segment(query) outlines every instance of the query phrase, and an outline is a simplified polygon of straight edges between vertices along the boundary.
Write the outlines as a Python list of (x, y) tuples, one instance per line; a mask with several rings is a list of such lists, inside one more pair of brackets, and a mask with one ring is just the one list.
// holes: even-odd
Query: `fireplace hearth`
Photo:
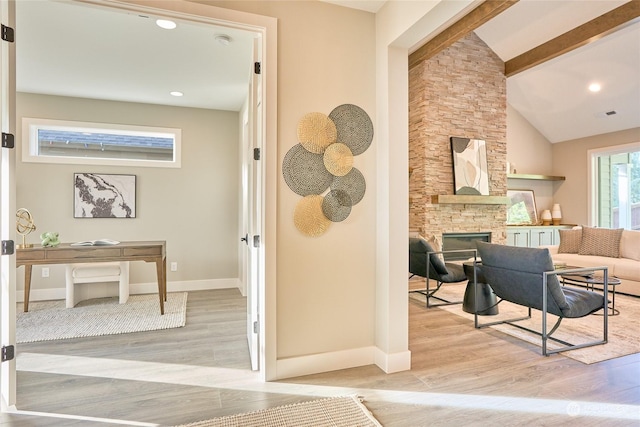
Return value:
[[(476, 241), (491, 243), (491, 232), (463, 232), (461, 233), (443, 233), (442, 238), (442, 245), (443, 251), (455, 250), (474, 249), (476, 248)], [(467, 253), (463, 252), (448, 254), (444, 254), (445, 261), (465, 260), (473, 257), (473, 252)]]

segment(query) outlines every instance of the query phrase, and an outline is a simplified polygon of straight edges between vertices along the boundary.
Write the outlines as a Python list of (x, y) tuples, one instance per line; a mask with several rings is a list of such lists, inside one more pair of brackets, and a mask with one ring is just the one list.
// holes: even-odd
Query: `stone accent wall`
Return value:
[(506, 79), (503, 73), (504, 63), (473, 32), (445, 50), (411, 70), (409, 76), (409, 164), (411, 172), (409, 189), (410, 197), (410, 229), (419, 231), (423, 236), (436, 235), (440, 240), (443, 232), (467, 232), (492, 231), (492, 243), (506, 243), (506, 205), (449, 204), (431, 204), (431, 195), (454, 195), (452, 159), (449, 137), (455, 136), (486, 140), (490, 195), (505, 196), (507, 188), (506, 167)]

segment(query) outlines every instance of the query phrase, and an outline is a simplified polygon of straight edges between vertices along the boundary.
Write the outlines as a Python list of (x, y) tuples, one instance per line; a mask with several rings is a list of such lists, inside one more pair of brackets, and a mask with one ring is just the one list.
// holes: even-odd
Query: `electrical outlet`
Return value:
[(49, 268), (45, 267), (43, 268), (42, 269), (42, 277), (44, 278), (48, 278), (49, 276)]
[(170, 270), (174, 272), (178, 270), (178, 263), (176, 262), (171, 262), (170, 266)]

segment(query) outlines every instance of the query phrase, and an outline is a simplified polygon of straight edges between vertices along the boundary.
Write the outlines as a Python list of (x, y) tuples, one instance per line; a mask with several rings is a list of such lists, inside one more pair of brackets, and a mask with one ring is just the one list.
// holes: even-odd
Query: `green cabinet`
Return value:
[(507, 245), (522, 247), (535, 247), (559, 244), (559, 234), (558, 230), (572, 228), (568, 225), (560, 225), (558, 226), (508, 226), (506, 231)]

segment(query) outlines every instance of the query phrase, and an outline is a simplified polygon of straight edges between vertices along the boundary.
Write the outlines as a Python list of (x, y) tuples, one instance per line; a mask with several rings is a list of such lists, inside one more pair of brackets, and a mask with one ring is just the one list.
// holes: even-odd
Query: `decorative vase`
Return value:
[(551, 216), (552, 218), (553, 225), (560, 225), (562, 217), (562, 214), (561, 209), (559, 204), (554, 204), (552, 208)]
[(552, 220), (552, 215), (550, 210), (544, 210), (541, 214), (542, 224), (543, 226), (547, 226), (551, 224)]

